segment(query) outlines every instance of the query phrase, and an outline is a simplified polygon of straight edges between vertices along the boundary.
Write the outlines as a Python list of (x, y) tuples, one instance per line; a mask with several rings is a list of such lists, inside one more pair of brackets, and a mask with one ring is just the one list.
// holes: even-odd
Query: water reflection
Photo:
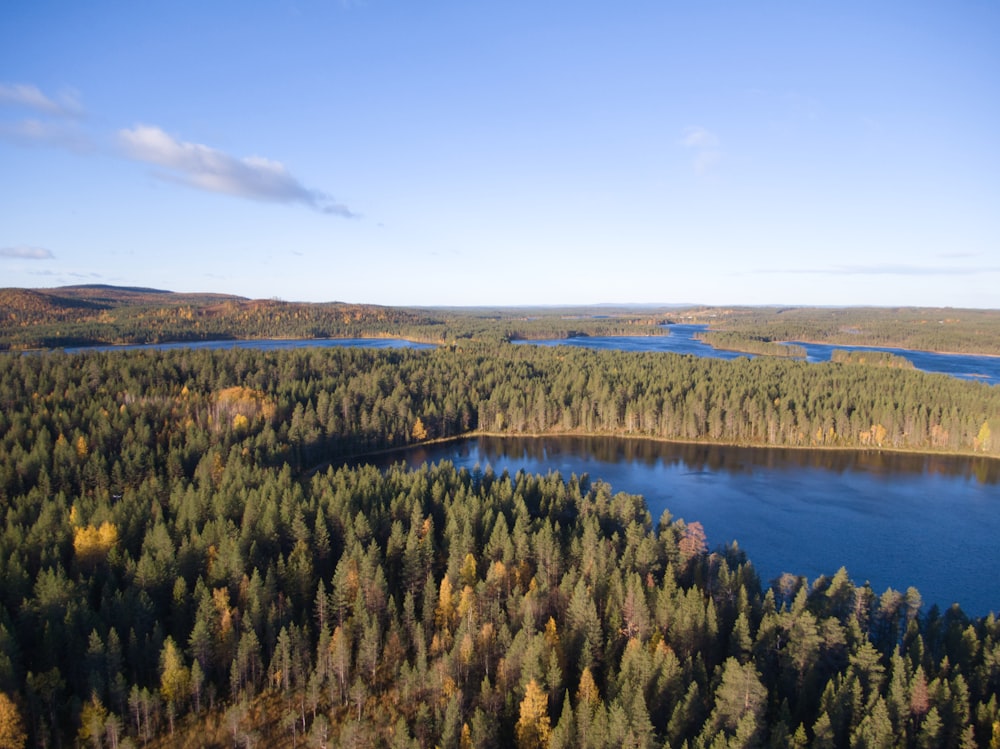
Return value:
[(983, 458), (854, 451), (773, 449), (682, 444), (604, 437), (495, 438), (481, 437), (386, 454), (363, 460), (383, 467), (401, 461), (413, 467), (447, 460), (470, 470), (489, 466), (495, 471), (574, 474), (608, 481), (614, 490), (643, 495), (655, 521), (665, 510), (675, 517), (703, 522), (711, 547), (736, 541), (745, 549), (765, 582), (787, 571), (814, 579), (845, 566), (856, 584), (870, 581), (876, 592), (916, 586), (927, 604), (936, 603), (944, 608), (957, 601), (969, 614), (980, 615), (1000, 610), (1000, 559), (994, 543), (1000, 535), (1000, 462)]
[(689, 471), (751, 471), (755, 468), (782, 469), (820, 469), (833, 472), (862, 471), (886, 474), (931, 474), (975, 479), (983, 483), (1000, 484), (1000, 461), (976, 457), (914, 454), (879, 451), (829, 450), (742, 447), (721, 445), (678, 443), (600, 436), (542, 437), (486, 437), (475, 440), (483, 454), (503, 460), (517, 455), (533, 461), (547, 462), (565, 455), (577, 460), (582, 455), (589, 455), (598, 463), (636, 463), (651, 467), (660, 464), (686, 466)]
[(433, 344), (422, 343), (396, 338), (330, 338), (328, 339), (255, 339), (205, 340), (159, 343), (111, 345), (95, 345), (76, 347), (68, 347), (64, 349), (67, 353), (103, 352), (152, 349), (162, 351), (186, 349), (206, 349), (210, 350), (247, 349), (268, 351), (305, 348), (334, 348), (343, 347), (385, 349), (405, 348), (420, 349), (432, 349), (437, 347)]

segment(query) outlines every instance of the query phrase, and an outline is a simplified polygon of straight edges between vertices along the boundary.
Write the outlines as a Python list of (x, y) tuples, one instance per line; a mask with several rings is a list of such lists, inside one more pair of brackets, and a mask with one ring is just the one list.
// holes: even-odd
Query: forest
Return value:
[(811, 581), (791, 574), (763, 582), (738, 546), (711, 548), (696, 518), (651, 517), (641, 497), (624, 494), (594, 477), (459, 471), (449, 464), (381, 472), (356, 460), (336, 469), (330, 461), (379, 449), (478, 432), (623, 434), (694, 441), (940, 451), (1000, 456), (1000, 388), (915, 371), (848, 363), (811, 364), (771, 358), (722, 360), (473, 342), (428, 351), (347, 349), (134, 351), (3, 355), (0, 363), (0, 746), (688, 747), (989, 747), (1000, 742), (1000, 627), (994, 615), (972, 620), (957, 607), (926, 610), (916, 589), (876, 591), (853, 583), (843, 568)]
[(696, 338), (718, 349), (735, 351), (762, 356), (774, 356), (786, 358), (806, 358), (806, 349), (799, 345), (782, 343), (772, 339), (751, 334), (744, 334), (731, 331), (708, 331), (696, 334)]

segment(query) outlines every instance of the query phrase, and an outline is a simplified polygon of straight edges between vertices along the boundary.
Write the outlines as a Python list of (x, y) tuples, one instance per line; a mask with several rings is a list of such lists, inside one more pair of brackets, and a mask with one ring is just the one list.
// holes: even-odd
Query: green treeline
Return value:
[(495, 344), (429, 351), (351, 349), (147, 351), (0, 357), (0, 426), (6, 434), (5, 445), (33, 431), (22, 422), (47, 414), (46, 439), (81, 431), (100, 442), (94, 459), (123, 458), (121, 444), (100, 438), (107, 426), (99, 420), (83, 431), (81, 408), (98, 401), (109, 414), (141, 406), (149, 429), (167, 433), (185, 425), (242, 435), (257, 459), (303, 468), (333, 457), (473, 432), (625, 434), (670, 439), (781, 446), (875, 447), (1000, 455), (1000, 388), (917, 371), (826, 363), (818, 364), (763, 358), (726, 361), (673, 355)]
[(773, 356), (787, 358), (806, 358), (806, 352), (804, 347), (792, 344), (786, 344), (764, 337), (744, 334), (728, 331), (708, 331), (694, 336), (698, 339), (718, 349), (735, 351), (764, 356)]
[(914, 369), (915, 367), (909, 359), (889, 352), (880, 351), (854, 350), (849, 351), (838, 349), (834, 349), (831, 355), (831, 361), (839, 363), (852, 364), (862, 364), (873, 366), (906, 369)]
[(458, 471), (448, 464), (418, 470), (357, 468), (307, 470), (330, 457), (476, 430), (581, 430), (710, 438), (717, 418), (727, 436), (779, 443), (830, 423), (839, 438), (856, 420), (860, 434), (910, 447), (915, 425), (956, 435), (953, 448), (995, 452), (1000, 389), (917, 372), (772, 360), (717, 360), (501, 345), (421, 352), (348, 349), (135, 352), (0, 356), (0, 738), (23, 735), (42, 746), (240, 745), (435, 746), (986, 746), (1000, 735), (1000, 626), (994, 617), (971, 621), (959, 609), (923, 611), (917, 591), (879, 593), (852, 584), (844, 570), (811, 582), (788, 574), (764, 588), (737, 547), (708, 552), (700, 524), (664, 517), (654, 523), (642, 501), (589, 478)]

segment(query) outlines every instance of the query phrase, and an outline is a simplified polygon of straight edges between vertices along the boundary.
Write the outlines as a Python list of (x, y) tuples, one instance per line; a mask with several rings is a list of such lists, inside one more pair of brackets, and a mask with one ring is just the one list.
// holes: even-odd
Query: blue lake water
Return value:
[[(799, 342), (791, 342), (805, 348), (808, 362), (820, 362), (829, 361), (834, 350), (863, 351), (883, 351), (901, 356), (912, 362), (917, 369), (928, 372), (945, 374), (964, 379), (977, 380), (993, 385), (1000, 384), (1000, 357), (977, 355), (935, 353), (897, 348), (818, 344)], [(566, 345), (596, 349), (653, 352), (667, 352), (713, 358), (728, 359), (751, 356), (750, 354), (721, 350), (695, 338), (696, 334), (707, 331), (710, 326), (690, 324), (674, 324), (668, 326), (670, 336), (584, 337), (538, 341), (517, 341), (523, 344), (528, 343), (547, 346)]]
[(401, 459), (411, 466), (448, 460), (468, 469), (490, 466), (496, 471), (574, 474), (607, 481), (614, 490), (643, 495), (655, 522), (666, 509), (675, 517), (703, 523), (711, 548), (736, 540), (747, 553), (765, 584), (786, 571), (812, 580), (821, 575), (832, 575), (843, 565), (857, 585), (869, 581), (878, 595), (890, 587), (903, 592), (911, 585), (919, 590), (927, 608), (936, 603), (942, 610), (957, 602), (967, 614), (977, 616), (1000, 611), (1000, 556), (995, 543), (1000, 534), (1000, 462), (985, 459), (891, 454), (876, 452), (805, 451), (676, 444), (602, 437), (582, 438), (548, 437), (540, 438), (477, 438), (401, 451), (365, 461), (384, 467)]
[(233, 348), (263, 350), (274, 350), (303, 348), (358, 347), (382, 349), (399, 348), (426, 349), (436, 348), (433, 344), (420, 343), (396, 338), (338, 338), (334, 339), (267, 339), (245, 340), (217, 340), (124, 345), (68, 347), (64, 350), (68, 353), (78, 353), (92, 351), (120, 351), (146, 349), (162, 350), (195, 349), (229, 349)]
[(866, 351), (875, 351), (886, 352), (906, 358), (918, 369), (926, 372), (946, 374), (963, 379), (977, 380), (993, 385), (1000, 384), (1000, 357), (962, 354), (947, 354), (887, 347), (869, 347), (792, 342), (805, 348), (808, 362), (819, 362), (830, 361), (833, 350)]
[(748, 354), (717, 349), (710, 345), (695, 338), (695, 334), (706, 331), (708, 325), (682, 324), (667, 325), (670, 335), (638, 336), (586, 336), (549, 340), (519, 340), (514, 343), (548, 346), (566, 345), (594, 349), (645, 352), (664, 352), (727, 360), (749, 356)]

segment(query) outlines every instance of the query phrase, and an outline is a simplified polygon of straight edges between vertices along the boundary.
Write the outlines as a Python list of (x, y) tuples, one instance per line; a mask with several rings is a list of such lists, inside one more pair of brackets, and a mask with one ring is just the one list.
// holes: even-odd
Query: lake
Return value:
[[(739, 357), (749, 357), (749, 354), (718, 349), (694, 337), (699, 333), (707, 331), (710, 326), (699, 324), (668, 324), (669, 336), (579, 337), (551, 340), (520, 341), (516, 343), (552, 346), (566, 345), (596, 349), (651, 352), (666, 352), (729, 360)], [(979, 355), (937, 353), (896, 348), (822, 344), (790, 342), (805, 348), (807, 362), (828, 362), (834, 350), (860, 351), (884, 351), (907, 358), (919, 370), (950, 375), (958, 378), (982, 381), (992, 385), (1000, 384), (1000, 357)]]
[(903, 592), (911, 585), (920, 591), (927, 609), (935, 603), (943, 610), (955, 602), (973, 617), (1000, 611), (1000, 558), (996, 541), (1000, 536), (1000, 462), (983, 459), (870, 452), (820, 451), (693, 445), (601, 437), (486, 438), (482, 437), (406, 450), (363, 460), (384, 467), (401, 460), (412, 466), (447, 460), (470, 470), (491, 466), (495, 471), (574, 474), (607, 481), (614, 490), (644, 495), (655, 523), (666, 509), (676, 518), (703, 523), (711, 549), (737, 539), (765, 583), (787, 571), (810, 579), (833, 574), (843, 565), (857, 585), (869, 581), (878, 595), (890, 587)]
[(305, 348), (356, 347), (383, 349), (403, 348), (422, 349), (433, 349), (436, 345), (415, 342), (396, 338), (332, 338), (330, 339), (251, 339), (215, 340), (123, 345), (100, 345), (77, 347), (68, 347), (64, 349), (67, 353), (82, 353), (94, 351), (104, 352), (149, 349), (164, 351), (183, 349), (208, 349), (215, 350), (236, 348), (240, 349), (273, 350)]
[(813, 362), (829, 361), (834, 350), (887, 352), (907, 359), (918, 369), (926, 372), (945, 374), (963, 379), (976, 380), (993, 385), (1000, 384), (1000, 357), (965, 354), (947, 354), (887, 347), (880, 347), (832, 345), (802, 342), (791, 342), (806, 349), (806, 361)]

